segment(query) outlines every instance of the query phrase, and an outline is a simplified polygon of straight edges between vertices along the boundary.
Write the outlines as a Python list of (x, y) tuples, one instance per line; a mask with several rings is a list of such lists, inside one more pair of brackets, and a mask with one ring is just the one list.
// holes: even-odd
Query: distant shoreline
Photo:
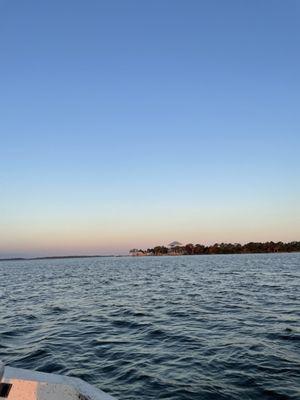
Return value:
[(300, 241), (294, 241), (285, 243), (283, 242), (275, 242), (271, 241), (267, 242), (249, 242), (244, 244), (236, 243), (216, 243), (212, 245), (195, 244), (189, 243), (183, 246), (180, 242), (174, 241), (167, 246), (161, 245), (146, 249), (131, 249), (129, 253), (132, 256), (161, 256), (168, 255), (172, 256), (193, 255), (231, 254), (254, 254), (285, 253), (300, 252)]
[[(99, 258), (123, 258), (121, 257), (130, 258), (136, 258), (129, 255), (77, 255), (73, 256), (72, 255), (68, 256), (54, 256), (32, 257), (28, 258), (24, 257), (10, 258), (0, 258), (0, 262), (21, 261), (55, 260), (66, 259), (76, 259)], [(300, 253), (299, 249), (294, 251), (270, 252), (251, 252), (245, 253), (247, 252), (239, 253), (217, 253), (195, 254), (170, 254), (148, 255), (145, 257), (179, 257), (192, 256), (199, 255), (197, 256), (227, 255), (233, 255), (266, 254), (285, 254)]]
[(25, 261), (44, 260), (67, 259), (71, 259), (90, 258), (102, 258), (123, 257), (129, 257), (126, 255), (68, 255), (66, 256), (51, 256), (31, 257), (24, 257), (4, 258), (0, 258), (0, 262), (9, 261)]

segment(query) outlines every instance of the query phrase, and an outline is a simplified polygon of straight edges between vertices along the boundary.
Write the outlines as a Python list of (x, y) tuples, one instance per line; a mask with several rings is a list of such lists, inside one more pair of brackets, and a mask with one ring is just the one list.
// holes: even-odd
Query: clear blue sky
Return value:
[(130, 1), (70, 0), (0, 0), (0, 77), (0, 256), (81, 253), (122, 253), (133, 247), (146, 247), (172, 241), (209, 243), (219, 241), (300, 240), (300, 71), (300, 2), (296, 0), (177, 1), (173, 0)]

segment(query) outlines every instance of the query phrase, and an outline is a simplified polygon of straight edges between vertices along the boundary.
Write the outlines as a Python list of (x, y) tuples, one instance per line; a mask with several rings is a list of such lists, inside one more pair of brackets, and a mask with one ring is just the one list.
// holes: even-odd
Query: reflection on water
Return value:
[(254, 255), (128, 258), (104, 258), (36, 261), (0, 262), (0, 358), (12, 366), (77, 376), (122, 399), (262, 399), (300, 399), (300, 304), (299, 300), (300, 254)]

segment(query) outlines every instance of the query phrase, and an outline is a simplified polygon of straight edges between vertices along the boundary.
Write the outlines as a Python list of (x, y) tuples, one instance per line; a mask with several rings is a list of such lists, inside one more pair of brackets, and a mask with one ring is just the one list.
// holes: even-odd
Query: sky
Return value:
[(115, 0), (0, 0), (0, 257), (75, 254), (123, 254), (133, 247), (145, 248), (177, 240), (183, 243), (198, 243), (300, 240), (300, 2), (296, 0), (227, 0), (153, 0), (149, 1)]

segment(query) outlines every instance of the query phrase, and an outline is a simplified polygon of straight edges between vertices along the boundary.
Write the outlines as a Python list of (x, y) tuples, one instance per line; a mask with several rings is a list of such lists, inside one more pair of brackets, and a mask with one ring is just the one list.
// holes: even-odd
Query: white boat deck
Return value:
[[(53, 374), (50, 374), (8, 367), (5, 367), (3, 376), (1, 381), (1, 361), (0, 363), (0, 399), (15, 400), (116, 400), (113, 397), (85, 382), (80, 379)], [(1, 397), (1, 390), (4, 397)]]

